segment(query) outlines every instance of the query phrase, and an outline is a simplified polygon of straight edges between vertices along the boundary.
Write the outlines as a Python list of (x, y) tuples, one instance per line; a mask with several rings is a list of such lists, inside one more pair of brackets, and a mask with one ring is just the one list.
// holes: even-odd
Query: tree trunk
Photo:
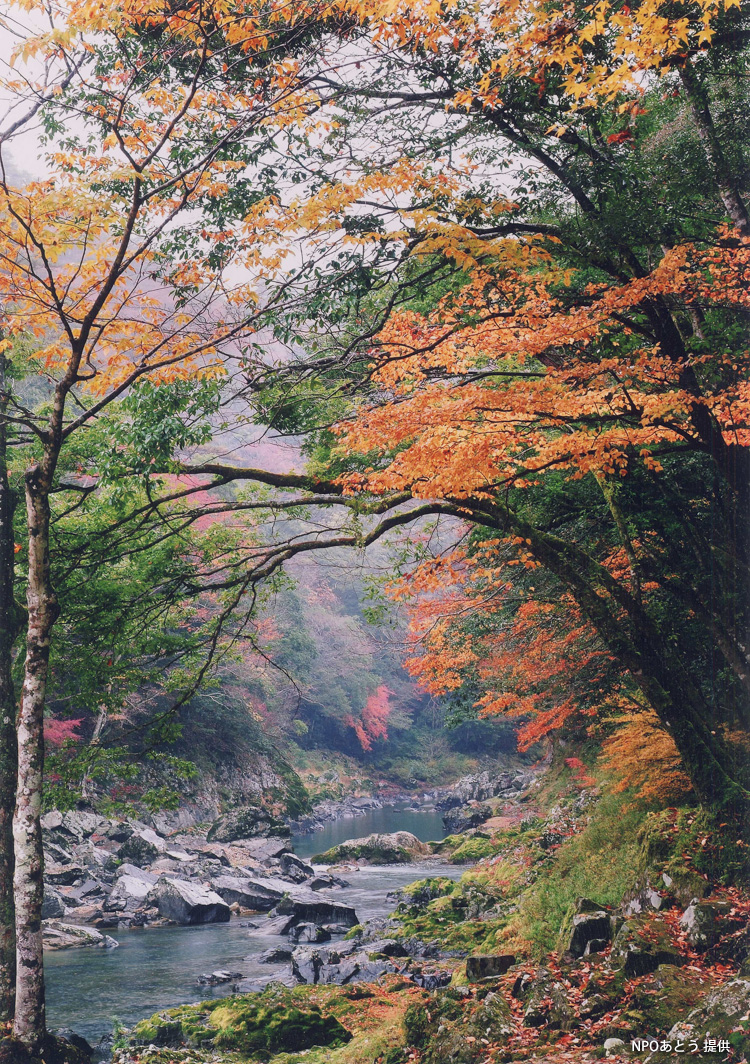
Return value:
[(504, 531), (511, 527), (525, 540), (533, 557), (566, 585), (610, 652), (628, 670), (672, 737), (700, 801), (738, 816), (750, 814), (750, 798), (711, 714), (711, 710), (692, 681), (681, 669), (679, 660), (674, 661), (657, 624), (635, 597), (595, 560), (574, 544), (541, 531), (498, 502), (491, 504), (473, 504), (474, 518)]
[(6, 388), (6, 359), (4, 351), (0, 351), (0, 1022), (11, 1021), (14, 1015), (16, 962), (15, 919), (13, 892), (14, 865), (12, 819), (16, 787), (17, 756), (16, 743), (16, 703), (12, 677), (12, 646), (17, 633), (17, 622), (14, 595), (14, 551), (13, 518), (15, 499), (10, 487), (7, 465), (7, 425), (4, 416), (8, 400)]
[(750, 235), (750, 219), (735, 176), (726, 158), (715, 127), (709, 105), (708, 94), (690, 60), (686, 59), (684, 63), (679, 69), (680, 76), (706, 157), (725, 209), (734, 227), (744, 236)]
[(46, 690), (51, 633), (58, 613), (58, 606), (51, 582), (49, 559), (49, 478), (40, 466), (33, 466), (26, 473), (26, 504), (29, 536), (28, 617), (25, 670), (18, 720), (18, 782), (13, 830), (16, 862), (14, 882), (16, 907), (17, 971), (14, 1035), (32, 1049), (38, 1047), (46, 1036), (44, 979), (42, 941), (43, 853), (40, 821), (43, 779), (43, 714)]

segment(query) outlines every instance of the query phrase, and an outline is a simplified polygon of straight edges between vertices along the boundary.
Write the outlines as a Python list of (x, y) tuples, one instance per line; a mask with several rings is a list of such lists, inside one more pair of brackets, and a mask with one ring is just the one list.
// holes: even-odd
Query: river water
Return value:
[[(270, 974), (274, 968), (257, 963), (260, 952), (284, 940), (262, 934), (263, 915), (251, 920), (262, 925), (258, 929), (247, 928), (248, 919), (233, 919), (227, 924), (115, 931), (119, 946), (116, 950), (80, 949), (47, 953), (45, 957), (49, 1027), (53, 1029), (71, 1028), (95, 1046), (117, 1021), (129, 1026), (160, 1009), (230, 993), (229, 987), (208, 988), (196, 985), (199, 974), (225, 968), (251, 978)], [(351, 885), (330, 893), (332, 899), (354, 906), (360, 921), (386, 916), (394, 907), (388, 893), (433, 873), (459, 878), (463, 869), (436, 862), (400, 866), (368, 867), (345, 874)], [(360, 837), (375, 831), (409, 830), (425, 841), (445, 836), (439, 814), (388, 807), (353, 818), (336, 821), (311, 834), (291, 840), (301, 857), (318, 853), (349, 838)]]

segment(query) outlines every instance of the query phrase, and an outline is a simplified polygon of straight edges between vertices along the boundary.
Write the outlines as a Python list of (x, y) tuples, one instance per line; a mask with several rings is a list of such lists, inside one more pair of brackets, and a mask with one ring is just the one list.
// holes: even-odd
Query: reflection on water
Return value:
[[(116, 950), (80, 949), (46, 954), (48, 1016), (51, 1029), (70, 1027), (94, 1044), (111, 1029), (116, 1019), (128, 1026), (160, 1009), (229, 993), (229, 987), (198, 987), (197, 975), (222, 968), (243, 973), (248, 978), (269, 974), (273, 969), (257, 962), (259, 953), (283, 940), (261, 934), (263, 916), (258, 916), (259, 930), (248, 929), (244, 918), (221, 924), (181, 928), (139, 929), (113, 933), (121, 945)], [(346, 874), (351, 884), (345, 889), (320, 894), (354, 906), (360, 921), (386, 916), (394, 907), (387, 894), (431, 873), (460, 878), (462, 869), (435, 863), (404, 866), (363, 868)], [(301, 840), (306, 845), (305, 854), (316, 853), (347, 838), (356, 837), (375, 831), (409, 830), (423, 839), (443, 837), (439, 814), (408, 812), (391, 808), (371, 812), (346, 822), (338, 821)]]
[(363, 837), (373, 833), (390, 833), (401, 830), (410, 832), (422, 841), (441, 840), (447, 835), (442, 822), (442, 814), (435, 810), (414, 810), (399, 806), (387, 806), (380, 809), (369, 810), (357, 817), (343, 817), (329, 823), (310, 834), (293, 836), (291, 841), (298, 856), (308, 858), (350, 839)]

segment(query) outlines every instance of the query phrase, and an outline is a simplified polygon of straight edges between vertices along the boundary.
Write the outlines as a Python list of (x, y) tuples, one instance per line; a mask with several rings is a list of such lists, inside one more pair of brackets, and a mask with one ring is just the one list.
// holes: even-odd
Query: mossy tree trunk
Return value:
[(7, 461), (8, 432), (5, 417), (8, 401), (6, 386), (6, 355), (0, 350), (0, 1022), (12, 1021), (15, 1004), (15, 918), (13, 894), (14, 865), (12, 820), (15, 797), (17, 766), (16, 731), (16, 701), (12, 676), (12, 652), (17, 622), (14, 595), (14, 547), (13, 520), (15, 501), (9, 479)]

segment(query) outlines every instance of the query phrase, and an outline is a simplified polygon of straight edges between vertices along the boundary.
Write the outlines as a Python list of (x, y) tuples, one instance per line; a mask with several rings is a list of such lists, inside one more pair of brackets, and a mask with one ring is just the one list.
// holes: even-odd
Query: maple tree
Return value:
[[(287, 5), (248, 5), (241, 19), (220, 4), (183, 10), (134, 4), (106, 10), (96, 3), (57, 4), (51, 29), (44, 4), (4, 8), (1, 25), (17, 43), (1, 82), (10, 107), (0, 137), (0, 292), (4, 357), (14, 361), (17, 340), (33, 337), (32, 365), (43, 382), (44, 402), (30, 408), (16, 390), (3, 388), (2, 428), (18, 458), (7, 486), (3, 454), (3, 519), (17, 484), (24, 499), (25, 658), (17, 719), (17, 787), (10, 758), (3, 765), (3, 794), (17, 792), (13, 822), (16, 972), (13, 976), (8, 923), (3, 920), (3, 1009), (11, 1008), (15, 983), (14, 1035), (29, 1047), (40, 1047), (46, 1039), (41, 935), (42, 867), (40, 816), (43, 762), (43, 717), (49, 678), (50, 643), (61, 607), (54, 580), (51, 529), (54, 495), (67, 497), (74, 510), (93, 490), (85, 466), (67, 477), (63, 455), (119, 402), (126, 404), (146, 384), (170, 389), (181, 381), (204, 382), (247, 369), (252, 358), (251, 339), (289, 291), (282, 283), (270, 291), (285, 252), (269, 242), (264, 210), (274, 184), (268, 177), (249, 178), (248, 169), (280, 130), (305, 108), (298, 78), (272, 40), (283, 37), (298, 19), (314, 18), (315, 6), (295, 14)], [(136, 459), (121, 475), (143, 480), (144, 463), (163, 469), (174, 449), (194, 444), (189, 431), (159, 432), (152, 417), (150, 433), (135, 441)], [(40, 128), (50, 176), (28, 181), (16, 178), (7, 156), (17, 136)], [(238, 60), (255, 77), (231, 90), (215, 87), (216, 71)], [(2, 603), (4, 635), (17, 611), (11, 593)], [(7, 864), (2, 867), (3, 917), (7, 918)], [(219, 542), (218, 553), (228, 563), (230, 550)], [(111, 477), (113, 463), (95, 476)], [(3, 520), (4, 556), (9, 524)], [(201, 209), (206, 227), (194, 225)]]
[[(517, 563), (543, 569), (639, 690), (666, 728), (701, 799), (745, 809), (748, 796), (740, 758), (724, 738), (735, 723), (748, 720), (747, 649), (749, 465), (746, 336), (748, 225), (743, 184), (744, 89), (736, 78), (746, 41), (745, 14), (736, 4), (687, 4), (666, 12), (651, 4), (497, 5), (431, 5), (369, 13), (356, 40), (362, 49), (346, 78), (321, 72), (316, 83), (335, 117), (321, 191), (286, 216), (287, 227), (320, 227), (332, 212), (363, 260), (363, 281), (339, 323), (325, 351), (286, 371), (285, 410), (297, 408), (301, 428), (327, 387), (333, 398), (360, 391), (356, 413), (340, 422), (336, 447), (328, 427), (320, 435), (315, 470), (334, 479), (357, 501), (381, 499), (385, 513), (421, 500), (416, 514), (448, 512), (496, 532)], [(369, 138), (366, 163), (346, 155), (337, 171), (335, 151), (353, 137)], [(596, 529), (585, 528), (591, 494), (576, 489), (584, 479), (599, 498)]]

